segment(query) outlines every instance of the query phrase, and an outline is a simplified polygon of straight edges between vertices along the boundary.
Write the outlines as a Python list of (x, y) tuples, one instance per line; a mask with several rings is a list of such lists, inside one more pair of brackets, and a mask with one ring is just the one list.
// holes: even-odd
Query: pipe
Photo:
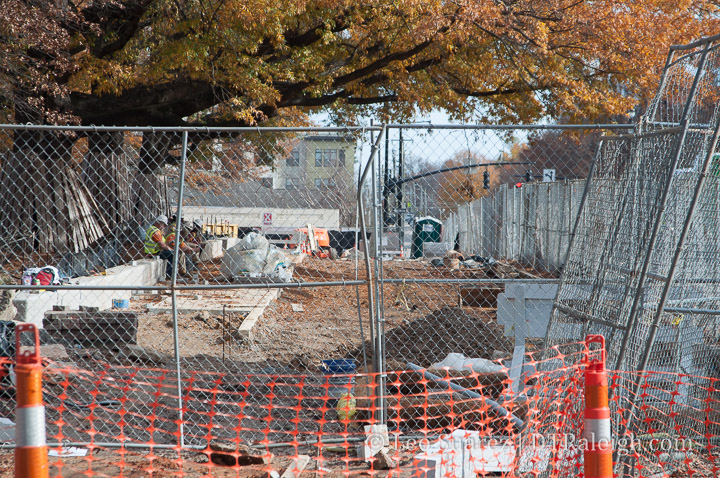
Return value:
[(179, 261), (179, 248), (182, 241), (181, 233), (182, 231), (182, 212), (187, 156), (188, 134), (185, 130), (182, 137), (181, 167), (180, 170), (180, 183), (179, 187), (175, 229), (175, 244), (173, 262), (174, 262), (171, 280), (172, 321), (173, 323), (173, 343), (175, 359), (177, 384), (178, 420), (179, 441), (178, 446), (184, 447), (184, 432), (182, 382), (180, 358), (178, 315), (177, 304), (177, 280)]
[[(343, 281), (303, 282), (279, 283), (218, 284), (212, 285), (179, 285), (174, 288), (179, 291), (188, 290), (207, 290), (230, 289), (253, 289), (292, 288), (363, 285), (367, 283), (367, 280)], [(128, 290), (151, 291), (165, 291), (170, 290), (170, 286), (142, 286), (134, 285), (119, 286), (105, 285), (99, 286), (83, 285), (61, 286), (43, 285), (41, 289), (54, 291), (59, 290)], [(37, 290), (39, 286), (0, 285), (0, 290)]]
[(433, 381), (444, 387), (448, 387), (470, 398), (482, 400), (489, 405), (490, 408), (501, 416), (510, 420), (519, 432), (524, 428), (524, 424), (522, 420), (511, 413), (497, 402), (491, 399), (485, 397), (473, 391), (469, 390), (454, 383), (445, 381), (441, 378), (412, 363), (407, 363), (407, 367), (411, 370), (419, 372), (423, 375), (425, 379)]
[[(369, 159), (358, 184), (357, 201), (359, 208), (359, 214), (361, 234), (363, 241), (367, 279), (368, 297), (369, 320), (371, 327), (371, 341), (374, 345), (376, 339), (375, 318), (373, 290), (372, 269), (370, 261), (369, 247), (367, 237), (367, 231), (364, 214), (363, 197), (363, 189), (366, 178), (372, 168), (374, 160), (383, 137), (386, 131), (385, 126), (383, 126), (376, 141), (372, 146)], [(373, 352), (373, 358), (374, 372), (380, 373), (383, 371), (375, 369), (378, 365)], [(379, 240), (376, 236), (375, 241)]]
[(480, 286), (485, 285), (491, 285), (513, 283), (540, 284), (557, 284), (559, 279), (432, 279), (428, 278), (410, 279), (392, 279), (388, 278), (383, 280), (384, 283), (398, 283), (431, 284), (446, 284), (471, 284)]

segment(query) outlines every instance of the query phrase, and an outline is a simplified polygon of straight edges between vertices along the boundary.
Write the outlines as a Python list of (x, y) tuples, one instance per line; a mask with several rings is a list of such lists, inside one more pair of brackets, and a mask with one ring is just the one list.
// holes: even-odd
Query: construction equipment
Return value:
[(288, 243), (288, 247), (298, 247), (305, 250), (307, 254), (322, 258), (328, 258), (334, 260), (338, 258), (338, 254), (336, 249), (330, 246), (330, 241), (327, 229), (315, 227), (308, 223), (306, 227), (297, 229)]

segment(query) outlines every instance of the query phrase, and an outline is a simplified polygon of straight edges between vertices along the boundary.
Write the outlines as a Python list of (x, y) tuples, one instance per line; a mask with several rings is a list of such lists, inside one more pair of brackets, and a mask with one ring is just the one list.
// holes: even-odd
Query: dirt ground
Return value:
[[(371, 333), (368, 314), (368, 289), (366, 285), (287, 288), (267, 307), (255, 326), (250, 340), (238, 336), (237, 329), (245, 318), (243, 313), (210, 314), (206, 311), (179, 315), (179, 350), (183, 357), (207, 358), (207, 362), (217, 364), (218, 359), (265, 365), (279, 363), (298, 371), (317, 371), (323, 359), (353, 357), (358, 360), (358, 371), (365, 371), (364, 343), (369, 350)], [(460, 352), (489, 359), (496, 351), (511, 353), (511, 346), (495, 323), (495, 304), (481, 304), (486, 307), (468, 307), (460, 305), (459, 286), (451, 284), (412, 284), (394, 283), (385, 285), (378, 298), (383, 306), (389, 365), (402, 368), (409, 361), (428, 366), (441, 359), (449, 352)], [(138, 346), (171, 357), (174, 349), (171, 314), (146, 314), (146, 305), (162, 300), (160, 295), (136, 296), (131, 302), (131, 309), (139, 313)], [(354, 261), (307, 258), (295, 270), (294, 279), (303, 283), (311, 282), (356, 280)], [(385, 278), (468, 278), (487, 279), (484, 270), (453, 271), (432, 267), (420, 261), (391, 261), (384, 264)], [(217, 281), (217, 264), (207, 264), (203, 271), (203, 278)]]
[[(89, 457), (63, 458), (49, 457), (50, 477), (77, 478), (92, 476), (114, 476), (126, 478), (169, 478), (173, 477), (194, 478), (270, 478), (269, 472), (274, 471), (281, 475), (289, 467), (294, 466), (291, 458), (284, 456), (272, 456), (270, 464), (226, 467), (213, 464), (204, 453), (184, 452), (178, 457), (177, 452), (161, 450), (155, 452), (154, 456), (127, 451), (121, 454), (117, 450), (97, 449)], [(337, 447), (325, 447), (321, 456), (311, 452), (311, 458), (304, 470), (295, 478), (311, 478), (321, 476), (328, 478), (358, 478), (374, 476), (381, 478), (387, 477), (390, 472), (376, 469), (356, 458), (353, 449), (348, 454)], [(393, 476), (400, 478), (407, 478), (411, 475), (412, 453), (405, 451), (391, 451), (390, 456), (399, 466), (393, 470)], [(12, 451), (0, 450), (0, 478), (14, 478), (14, 457)]]

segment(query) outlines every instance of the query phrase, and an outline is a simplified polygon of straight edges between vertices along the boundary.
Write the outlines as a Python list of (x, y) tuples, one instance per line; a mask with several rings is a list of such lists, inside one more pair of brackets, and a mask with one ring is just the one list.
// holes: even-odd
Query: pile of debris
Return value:
[(456, 250), (448, 250), (442, 258), (434, 258), (429, 261), (433, 267), (451, 271), (482, 271), (489, 278), (493, 278), (514, 279), (518, 278), (531, 279), (539, 279), (541, 277), (507, 261), (497, 260), (491, 257), (486, 257), (478, 255), (468, 255)]
[[(527, 412), (526, 401), (514, 401), (507, 399), (504, 392), (509, 388), (510, 382), (506, 368), (499, 364), (482, 358), (467, 358), (461, 354), (450, 354), (443, 361), (433, 364), (426, 370), (412, 364), (408, 364), (409, 371), (388, 373), (386, 385), (386, 403), (389, 426), (405, 433), (422, 432), (441, 432), (458, 428), (477, 431), (486, 436), (506, 436), (520, 428)], [(369, 397), (374, 396), (372, 386), (366, 377), (359, 377), (355, 388), (358, 396), (358, 411), (370, 418), (374, 406)]]

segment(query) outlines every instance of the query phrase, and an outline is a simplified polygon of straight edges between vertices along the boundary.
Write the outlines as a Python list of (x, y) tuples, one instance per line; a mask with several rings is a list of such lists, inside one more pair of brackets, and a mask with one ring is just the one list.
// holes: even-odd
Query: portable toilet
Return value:
[(426, 216), (428, 217), (417, 218), (414, 225), (412, 240), (411, 253), (412, 258), (419, 258), (423, 256), (424, 252), (424, 248), (423, 244), (426, 242), (441, 242), (442, 222), (432, 217)]

